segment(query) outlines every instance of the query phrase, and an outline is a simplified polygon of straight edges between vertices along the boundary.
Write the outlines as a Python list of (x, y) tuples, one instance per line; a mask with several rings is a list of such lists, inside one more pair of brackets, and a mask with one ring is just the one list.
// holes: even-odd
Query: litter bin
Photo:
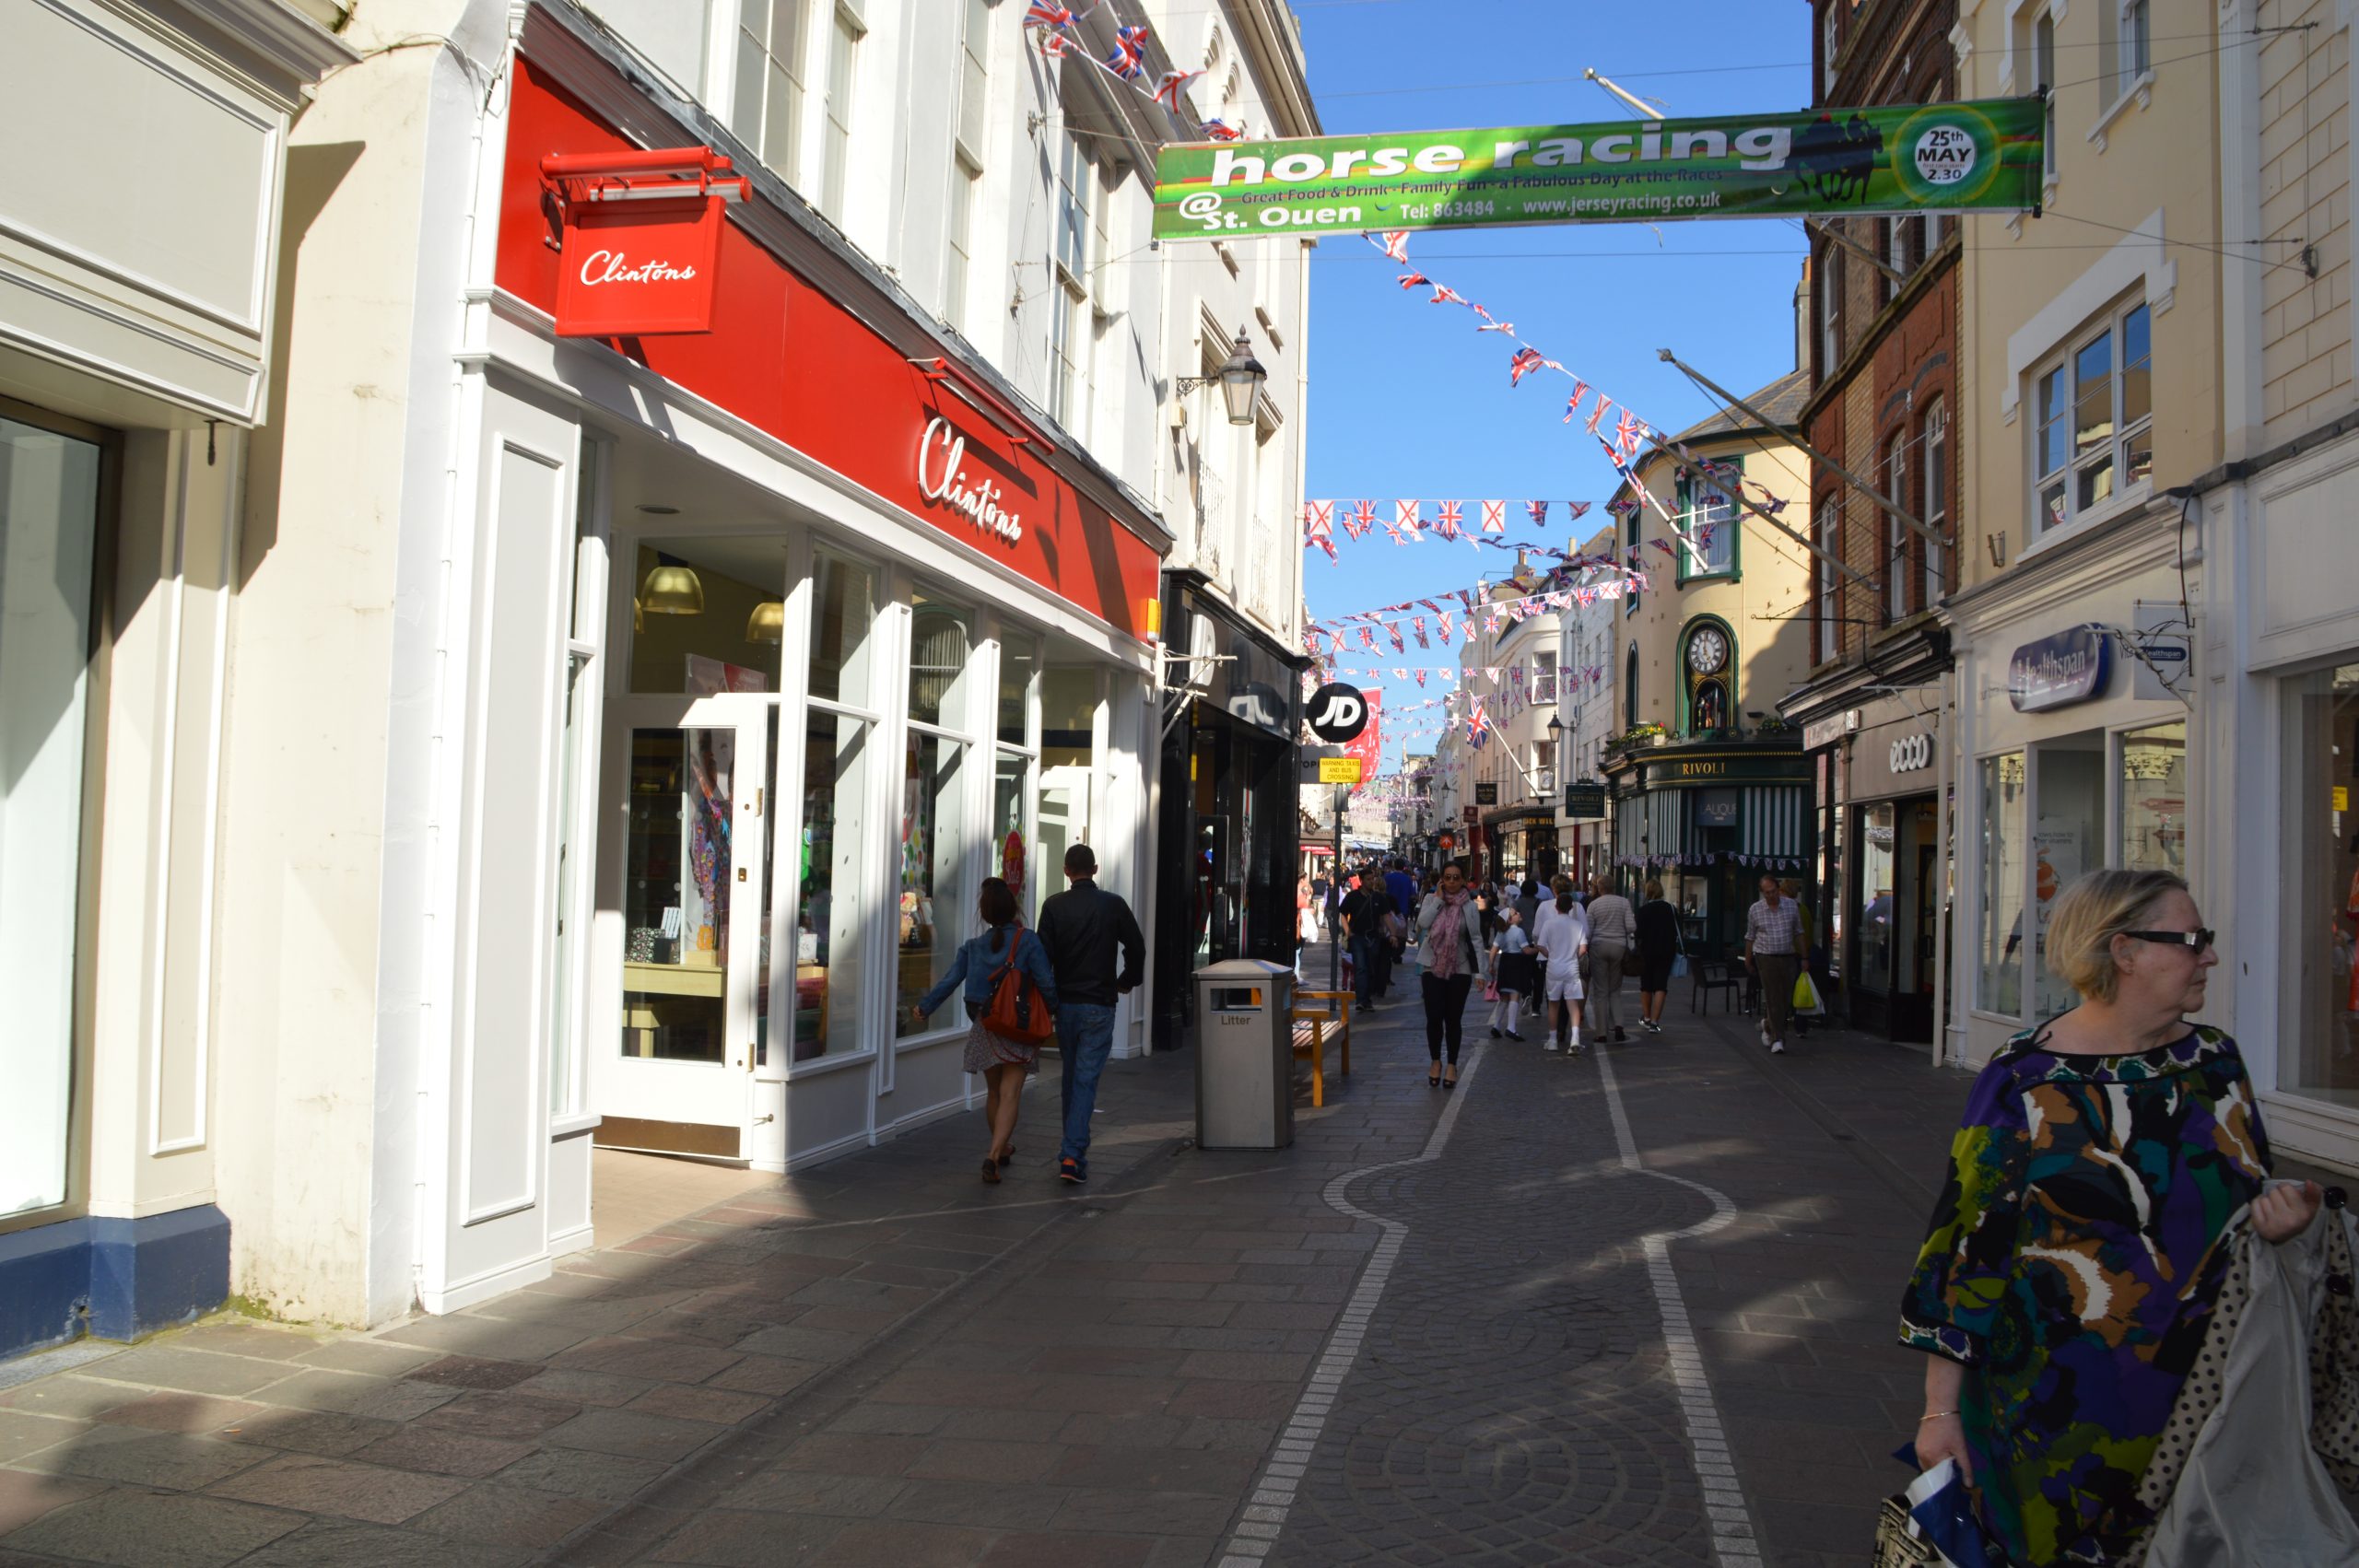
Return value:
[(1197, 1053), (1197, 1144), (1200, 1149), (1273, 1150), (1292, 1143), (1292, 1009), (1295, 977), (1289, 966), (1262, 961), (1232, 959), (1195, 970), (1199, 1047)]

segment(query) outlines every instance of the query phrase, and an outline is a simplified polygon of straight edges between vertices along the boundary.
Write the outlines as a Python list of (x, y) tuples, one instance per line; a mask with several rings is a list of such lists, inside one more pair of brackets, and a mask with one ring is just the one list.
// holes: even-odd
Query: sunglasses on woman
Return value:
[(2190, 931), (2166, 930), (2130, 930), (2119, 933), (2136, 940), (2161, 944), (2183, 946), (2198, 952), (2213, 947), (2217, 932), (2211, 929), (2200, 928)]

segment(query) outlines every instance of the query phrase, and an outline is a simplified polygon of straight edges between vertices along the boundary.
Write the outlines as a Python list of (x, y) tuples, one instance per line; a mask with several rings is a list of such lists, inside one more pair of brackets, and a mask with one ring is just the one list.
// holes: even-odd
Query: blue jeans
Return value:
[(1356, 936), (1351, 939), (1356, 1006), (1367, 1007), (1374, 996), (1382, 994), (1384, 989), (1382, 966), (1389, 957), (1389, 947), (1380, 936)]
[(1060, 1159), (1074, 1159), (1085, 1172), (1097, 1084), (1111, 1049), (1116, 1010), (1113, 1006), (1064, 1001), (1057, 1010), (1056, 1028), (1062, 1063), (1063, 1130)]

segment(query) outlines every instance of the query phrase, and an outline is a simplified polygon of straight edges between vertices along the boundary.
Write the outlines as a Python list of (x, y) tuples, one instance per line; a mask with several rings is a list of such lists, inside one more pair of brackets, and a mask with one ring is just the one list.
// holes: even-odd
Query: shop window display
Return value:
[(2046, 963), (2046, 932), (2055, 895), (2084, 872), (2102, 865), (2101, 828), (2104, 818), (2102, 738), (2089, 733), (2037, 747), (2036, 816), (2033, 831), (2035, 1019), (2053, 1018), (2077, 1004), (2075, 989)]
[(911, 649), (909, 678), (909, 717), (913, 722), (963, 729), (966, 719), (960, 699), (963, 678), (968, 669), (972, 641), (970, 612), (932, 600), (921, 593), (914, 595), (911, 618)]
[(764, 541), (711, 540), (641, 544), (636, 552), (633, 583), (630, 688), (635, 693), (703, 696), (731, 693), (774, 693), (779, 689), (783, 617), (784, 555), (777, 544)]
[(628, 824), (626, 848), (624, 992), (621, 1050), (628, 1057), (718, 1065), (725, 1059), (726, 977), (729, 950), (734, 731), (709, 729), (645, 729), (630, 733)]
[(0, 792), (0, 954), (5, 954), (8, 1000), (8, 1094), (0, 1096), (0, 1216), (54, 1207), (67, 1200), (74, 1090), (75, 896), (80, 855), (91, 591), (101, 454), (97, 444), (0, 417), (0, 667), (7, 683), (0, 705), (0, 763), (7, 783)]
[(1979, 765), (1981, 890), (1978, 918), (1979, 959), (1976, 1002), (1982, 1011), (2008, 1017), (2022, 1015), (2025, 815), (2027, 790), (2024, 754), (2011, 753), (1983, 759)]
[(2286, 983), (2290, 993), (2283, 1037), (2295, 1044), (2282, 1059), (2283, 1087), (2345, 1106), (2359, 1106), (2359, 820), (2352, 807), (2359, 784), (2359, 663), (2350, 663), (2286, 681), (2284, 723), (2286, 740), (2288, 907), (2284, 913)]
[(1860, 872), (1856, 894), (1860, 902), (1858, 986), (1866, 990), (1881, 994), (1891, 989), (1895, 922), (1894, 900), (1896, 833), (1895, 803), (1883, 802), (1862, 808), (1858, 863)]
[(862, 944), (859, 939), (865, 836), (863, 810), (872, 726), (845, 715), (815, 708), (807, 712), (794, 977), (793, 1059), (796, 1062), (861, 1049), (859, 1009)]
[(906, 746), (897, 914), (898, 948), (897, 1035), (905, 1036), (961, 1022), (945, 1014), (930, 1025), (915, 1014), (915, 1003), (950, 965), (959, 944), (976, 925), (968, 869), (974, 836), (968, 831), (967, 763), (972, 748), (941, 735), (912, 731)]
[(2117, 864), (2131, 870), (2158, 870), (2186, 875), (2186, 776), (2187, 724), (2181, 720), (2125, 733), (2120, 739), (2117, 784), (2119, 793), (2120, 840), (2117, 848)]

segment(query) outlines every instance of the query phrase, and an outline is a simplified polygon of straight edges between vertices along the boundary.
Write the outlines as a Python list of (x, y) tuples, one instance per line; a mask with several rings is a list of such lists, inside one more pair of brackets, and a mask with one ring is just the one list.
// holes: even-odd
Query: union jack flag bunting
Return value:
[(1158, 80), (1152, 95), (1156, 100), (1163, 103), (1176, 115), (1181, 111), (1180, 94), (1186, 83), (1203, 73), (1172, 70), (1165, 73)]
[(1504, 500), (1485, 500), (1481, 503), (1482, 509), (1482, 529), (1485, 533), (1502, 533), (1506, 531)]
[(1428, 671), (1421, 666), (1414, 671), (1415, 679), (1418, 685), (1423, 688), (1427, 683)]
[(1452, 632), (1452, 620), (1450, 615), (1445, 612), (1438, 617), (1436, 628), (1436, 632), (1442, 645), (1446, 648), (1451, 645)]
[(1585, 501), (1567, 502), (1571, 520), (1578, 521), (1590, 509), (1592, 503)]
[(1135, 80), (1144, 75), (1144, 53), (1148, 29), (1144, 25), (1116, 28), (1114, 48), (1105, 61), (1106, 67), (1122, 80)]
[(1412, 627), (1414, 635), (1420, 648), (1430, 648), (1426, 617), (1420, 615), (1413, 618)]
[(1433, 284), (1435, 291), (1429, 302), (1434, 303), (1450, 302), (1462, 304), (1466, 303), (1465, 298), (1446, 285)]
[(1353, 511), (1344, 522), (1347, 532), (1355, 540), (1363, 537), (1372, 530), (1376, 521), (1373, 502), (1364, 499), (1356, 503)]
[(1511, 387), (1519, 384), (1524, 375), (1539, 368), (1542, 362), (1542, 357), (1537, 350), (1528, 347), (1517, 349), (1511, 359), (1510, 368), (1510, 378)]
[(1404, 290), (1429, 284), (1430, 280), (1420, 273), (1412, 271), (1399, 275), (1397, 280), (1400, 287)]
[(1435, 530), (1444, 541), (1454, 541), (1461, 535), (1462, 507), (1457, 501), (1445, 501), (1438, 504), (1438, 520)]
[(1471, 747), (1480, 750), (1486, 743), (1492, 728), (1483, 699), (1478, 696), (1473, 701), (1468, 720), (1468, 741)]
[(1433, 600), (1419, 600), (1418, 603), (1427, 610), (1438, 614), (1441, 613), (1438, 606)]
[(1068, 7), (1050, 3), (1046, 0), (1032, 0), (1023, 21), (1025, 27), (1040, 26), (1060, 29), (1069, 27), (1074, 22), (1074, 13)]
[(1571, 423), (1577, 414), (1583, 400), (1589, 390), (1587, 383), (1577, 379), (1563, 418), (1564, 423)]
[[(1499, 612), (1496, 604), (1485, 606), (1485, 627), (1487, 634), (1496, 635), (1499, 629)], [(1492, 677), (1496, 682), (1496, 673), (1495, 669), (1492, 673)]]
[(1525, 503), (1532, 521), (1535, 526), (1545, 527), (1550, 503), (1545, 500), (1532, 500)]
[(1612, 400), (1601, 394), (1586, 421), (1586, 427), (1589, 433), (1598, 434), (1600, 424), (1608, 409), (1612, 404)]
[(1386, 623), (1383, 627), (1391, 642), (1397, 653), (1405, 653), (1405, 640), (1397, 624)]
[(1788, 501), (1783, 498), (1772, 497), (1761, 503), (1763, 509), (1773, 516), (1782, 512), (1788, 505)]
[(1209, 119), (1203, 122), (1202, 128), (1205, 139), (1216, 142), (1233, 142), (1243, 138), (1244, 132), (1241, 126), (1231, 126), (1219, 119)]
[(1359, 629), (1359, 638), (1363, 648), (1369, 650), (1375, 650), (1377, 647), (1374, 626), (1364, 625)]
[(1382, 231), (1379, 240), (1379, 247), (1388, 257), (1399, 263), (1406, 265), (1408, 262), (1407, 247), (1409, 237), (1409, 230)]
[(1625, 405), (1615, 427), (1615, 442), (1625, 461), (1636, 455), (1646, 427)]
[(1039, 36), (1039, 52), (1045, 59), (1061, 59), (1076, 53), (1072, 40), (1064, 33), (1050, 30), (1041, 32)]

